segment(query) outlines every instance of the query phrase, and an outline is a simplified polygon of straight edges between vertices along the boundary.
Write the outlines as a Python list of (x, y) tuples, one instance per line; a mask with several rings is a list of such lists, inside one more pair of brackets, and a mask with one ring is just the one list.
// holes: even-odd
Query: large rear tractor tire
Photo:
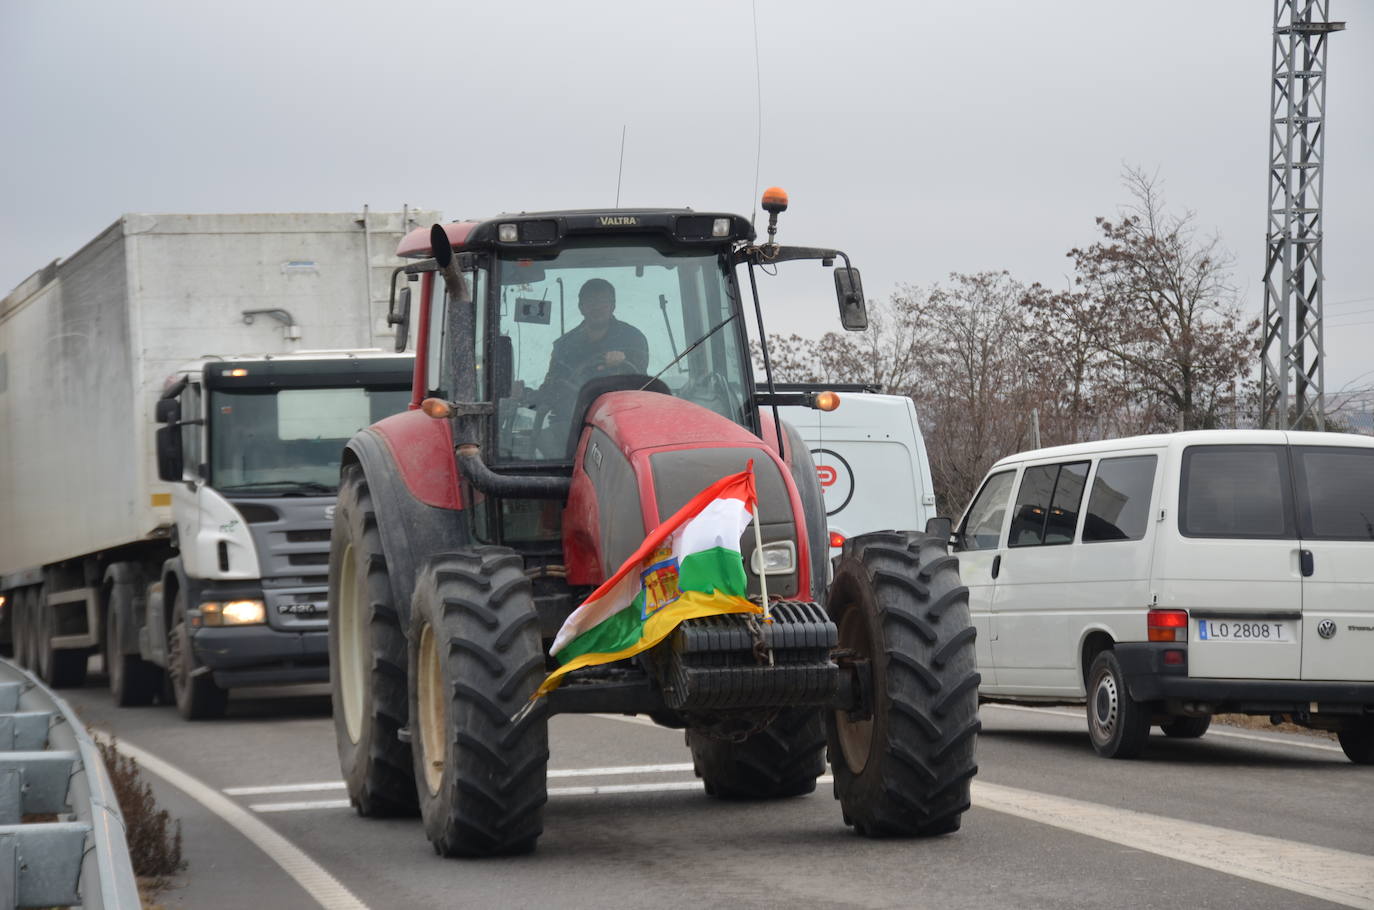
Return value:
[(980, 725), (977, 710), (977, 674), (967, 589), (960, 584), (957, 559), (948, 554), (945, 540), (911, 532), (876, 532), (847, 540), (830, 587), (827, 609), (839, 627), (839, 647), (870, 666), (872, 675), (871, 716), (853, 717), (844, 710), (828, 711), (829, 757), (845, 821), (865, 836), (932, 836), (956, 831), (970, 803), (971, 780), (976, 773), (975, 744)]
[(529, 852), (542, 832), (548, 756), (547, 706), (541, 701), (514, 723), (546, 673), (532, 588), (519, 555), (507, 548), (488, 546), (432, 557), (421, 570), (411, 610), (410, 706), (415, 773), (425, 831), (437, 854), (445, 856), (491, 856)]
[(1112, 650), (1104, 650), (1093, 660), (1088, 677), (1086, 710), (1091, 743), (1098, 754), (1106, 758), (1129, 759), (1139, 756), (1147, 743), (1151, 724), (1151, 716), (1146, 706), (1131, 698), (1120, 663)]
[(331, 696), (340, 766), (350, 800), (359, 815), (371, 817), (414, 816), (418, 809), (410, 746), (398, 736), (407, 719), (406, 665), (407, 645), (399, 613), (394, 602), (387, 562), (366, 480), (359, 465), (344, 468), (332, 534), (329, 573)]
[(689, 728), (685, 739), (691, 751), (696, 775), (702, 779), (707, 795), (723, 799), (776, 799), (808, 794), (815, 790), (816, 780), (824, 771), (825, 725), (821, 709), (803, 708), (784, 711), (768, 726), (739, 742), (717, 739)]
[(105, 645), (105, 662), (109, 688), (114, 702), (121, 707), (145, 706), (151, 704), (162, 688), (162, 670), (136, 654), (123, 653), (122, 642), (124, 617), (134, 615), (132, 605), (135, 592), (135, 584), (119, 583), (112, 586), (107, 611)]
[(186, 720), (206, 720), (223, 716), (227, 708), (229, 692), (216, 684), (211, 675), (198, 665), (193, 652), (184, 591), (178, 591), (173, 605), (172, 626), (168, 633), (167, 659), (169, 680), (173, 698), (179, 714)]

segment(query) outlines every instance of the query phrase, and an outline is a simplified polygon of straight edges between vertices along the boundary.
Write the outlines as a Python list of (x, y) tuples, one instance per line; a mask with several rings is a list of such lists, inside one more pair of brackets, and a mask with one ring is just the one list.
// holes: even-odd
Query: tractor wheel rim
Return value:
[(341, 705), (346, 731), (350, 741), (355, 744), (360, 741), (362, 733), (363, 693), (367, 652), (367, 643), (363, 634), (364, 623), (361, 618), (366, 608), (358, 600), (361, 587), (358, 583), (356, 557), (352, 541), (345, 543), (340, 564), (339, 614), (335, 619), (339, 629), (339, 665), (337, 669)]
[[(846, 711), (838, 709), (835, 713), (837, 735), (842, 755), (851, 773), (857, 775), (862, 773), (870, 758), (873, 738), (873, 719), (852, 720)], [(838, 631), (839, 648), (853, 650), (860, 659), (872, 659), (871, 639), (865, 614), (857, 605), (852, 605), (843, 612)]]
[(417, 671), (417, 708), (419, 728), (420, 761), (424, 772), (425, 782), (430, 794), (437, 794), (441, 784), (445, 761), (445, 718), (447, 706), (444, 691), (441, 662), (432, 625), (425, 624), (421, 631), (418, 650)]

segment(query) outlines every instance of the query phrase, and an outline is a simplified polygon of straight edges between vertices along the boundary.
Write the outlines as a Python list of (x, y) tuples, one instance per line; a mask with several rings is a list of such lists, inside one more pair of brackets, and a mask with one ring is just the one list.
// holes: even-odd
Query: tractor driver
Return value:
[(649, 357), (647, 339), (637, 328), (615, 318), (615, 287), (603, 278), (591, 278), (579, 290), (578, 305), (584, 321), (555, 341), (548, 372), (539, 392), (540, 404), (548, 410), (567, 421), (581, 386), (596, 376), (622, 374), (643, 374), (647, 369)]

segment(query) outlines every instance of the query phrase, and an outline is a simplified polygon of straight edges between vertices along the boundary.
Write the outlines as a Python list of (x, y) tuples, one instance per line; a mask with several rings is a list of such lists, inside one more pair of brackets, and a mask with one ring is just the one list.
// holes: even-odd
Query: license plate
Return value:
[(285, 603), (279, 605), (279, 613), (303, 618), (320, 617), (328, 616), (328, 602), (304, 602), (302, 603)]
[(1284, 643), (1293, 641), (1292, 630), (1290, 623), (1279, 621), (1243, 620), (1217, 620), (1199, 619), (1197, 623), (1198, 627), (1198, 639), (1202, 641), (1227, 641)]

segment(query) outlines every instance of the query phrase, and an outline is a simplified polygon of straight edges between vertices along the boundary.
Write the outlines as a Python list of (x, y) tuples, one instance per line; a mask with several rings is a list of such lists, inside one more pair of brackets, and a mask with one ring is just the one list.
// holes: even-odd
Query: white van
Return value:
[(1062, 446), (1009, 456), (993, 466), (953, 536), (964, 582), (969, 586), (983, 699), (1044, 704), (1086, 704), (1090, 738), (1099, 754), (1126, 759), (1142, 751), (1152, 722), (1172, 737), (1201, 737), (1216, 712), (1282, 716), (1309, 727), (1337, 731), (1346, 754), (1357, 764), (1374, 764), (1374, 438), (1340, 434), (1268, 431), (1199, 431)]
[(868, 386), (792, 384), (778, 384), (779, 392), (835, 390), (840, 397), (840, 407), (829, 412), (801, 406), (779, 407), (781, 419), (793, 425), (810, 450), (817, 469), (826, 510), (832, 555), (837, 555), (845, 538), (880, 530), (924, 528), (928, 519), (935, 516), (935, 500), (927, 454), (912, 400), (906, 396), (877, 394)]

